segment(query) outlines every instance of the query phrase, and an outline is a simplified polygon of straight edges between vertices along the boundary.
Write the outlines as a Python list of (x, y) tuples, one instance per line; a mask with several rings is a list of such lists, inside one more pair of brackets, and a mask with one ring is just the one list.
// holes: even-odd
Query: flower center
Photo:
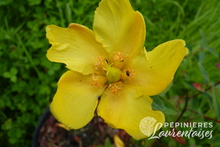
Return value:
[(112, 83), (112, 82), (116, 82), (120, 80), (121, 72), (118, 68), (113, 67), (109, 66), (107, 70), (106, 76), (108, 80), (108, 81)]
[[(134, 77), (135, 73), (135, 71), (134, 70), (127, 67), (125, 69), (124, 65), (130, 60), (128, 55), (126, 55), (123, 53), (119, 51), (112, 53), (110, 56), (106, 57), (101, 56), (101, 55), (96, 57), (97, 61), (97, 63), (95, 63), (95, 67), (96, 71), (93, 76), (93, 82), (90, 84), (94, 86), (98, 86), (102, 87), (103, 85), (106, 86), (106, 90), (109, 90), (112, 94), (117, 95), (118, 95), (118, 91), (122, 90), (123, 86), (123, 84), (129, 82)], [(99, 81), (103, 79), (103, 83)]]

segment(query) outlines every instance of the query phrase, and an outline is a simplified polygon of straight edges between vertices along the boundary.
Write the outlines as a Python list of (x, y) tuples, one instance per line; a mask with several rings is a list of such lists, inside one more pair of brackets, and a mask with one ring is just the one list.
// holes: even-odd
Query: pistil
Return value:
[(121, 75), (121, 71), (117, 68), (109, 66), (107, 69), (106, 78), (107, 76), (108, 81), (112, 83), (112, 82), (116, 82), (120, 80)]

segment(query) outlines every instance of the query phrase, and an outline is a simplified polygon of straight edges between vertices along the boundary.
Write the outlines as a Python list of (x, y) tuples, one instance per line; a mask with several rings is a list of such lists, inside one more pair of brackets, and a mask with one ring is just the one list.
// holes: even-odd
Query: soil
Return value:
[(123, 130), (117, 129), (113, 129), (110, 127), (105, 123), (104, 123), (103, 119), (97, 116), (95, 116), (89, 124), (81, 129), (77, 130), (71, 130), (69, 131), (61, 127), (60, 128), (60, 123), (55, 119), (51, 113), (48, 114), (45, 121), (40, 129), (40, 131), (38, 137), (38, 147), (92, 147), (103, 146), (107, 138), (111, 141), (112, 144), (114, 144), (113, 137), (116, 133), (119, 136), (124, 143), (126, 147), (130, 147), (135, 146), (131, 143), (132, 138)]

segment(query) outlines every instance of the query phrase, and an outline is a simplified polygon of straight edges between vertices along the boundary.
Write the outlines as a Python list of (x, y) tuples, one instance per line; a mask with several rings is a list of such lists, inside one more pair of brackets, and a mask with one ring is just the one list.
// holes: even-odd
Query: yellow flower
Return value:
[[(93, 118), (96, 108), (98, 115), (104, 119), (111, 127), (123, 129), (136, 139), (141, 139), (151, 135), (156, 123), (164, 123), (165, 118), (162, 112), (158, 111), (153, 111), (151, 107), (152, 99), (148, 96), (156, 95), (163, 91), (169, 85), (172, 80), (176, 70), (187, 53), (187, 49), (183, 40), (174, 40), (166, 42), (158, 46), (152, 52), (147, 52), (144, 47), (145, 37), (145, 23), (142, 15), (137, 11), (133, 10), (128, 0), (102, 0), (95, 12), (93, 28), (93, 31), (84, 26), (77, 24), (70, 24), (68, 28), (61, 28), (54, 25), (50, 25), (46, 27), (47, 37), (52, 46), (47, 52), (47, 58), (51, 61), (65, 63), (67, 68), (70, 70), (63, 74), (58, 83), (58, 89), (50, 106), (51, 111), (56, 118), (62, 123), (68, 127), (74, 129), (78, 129), (83, 127)], [(146, 133), (142, 133), (139, 127), (140, 123), (145, 117), (149, 120)]]

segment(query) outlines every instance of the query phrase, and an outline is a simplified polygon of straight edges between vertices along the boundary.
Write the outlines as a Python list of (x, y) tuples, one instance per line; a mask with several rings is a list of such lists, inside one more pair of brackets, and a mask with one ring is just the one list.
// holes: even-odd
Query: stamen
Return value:
[(128, 56), (129, 55), (124, 55), (124, 53), (117, 51), (118, 52), (113, 52), (113, 58), (115, 61), (124, 62), (125, 60)]
[(97, 69), (101, 68), (101, 69), (105, 68), (108, 63), (108, 60), (102, 57), (103, 56), (99, 56), (97, 57), (96, 57), (98, 61), (95, 65), (95, 69)]
[(116, 95), (119, 89), (120, 90), (121, 90), (123, 85), (124, 84), (120, 81), (115, 83), (109, 84), (108, 88), (112, 94)]
[(91, 86), (97, 86), (102, 88), (103, 84), (100, 82), (99, 75), (92, 74), (93, 83), (92, 81)]
[(127, 69), (126, 74), (128, 76), (130, 76), (130, 73)]
[(108, 61), (109, 60), (105, 59), (106, 63), (108, 63)]
[(130, 69), (130, 68), (122, 71), (124, 72), (121, 74), (121, 79), (123, 79), (125, 81), (131, 80), (136, 74), (135, 70), (134, 69)]

